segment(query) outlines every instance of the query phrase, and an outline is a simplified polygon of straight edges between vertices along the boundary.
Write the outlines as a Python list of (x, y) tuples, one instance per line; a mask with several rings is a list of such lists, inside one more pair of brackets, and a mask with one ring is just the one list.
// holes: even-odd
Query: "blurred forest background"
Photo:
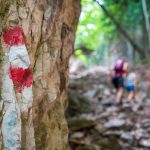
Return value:
[(132, 63), (146, 63), (149, 61), (150, 51), (150, 25), (149, 21), (150, 11), (150, 3), (145, 0), (82, 0), (82, 10), (77, 31), (76, 36), (75, 50), (75, 55), (82, 60), (85, 64), (102, 64), (107, 65), (112, 63), (118, 57), (122, 56)]
[[(82, 9), (76, 35), (75, 48), (75, 53), (71, 60), (70, 70), (69, 93), (69, 106), (67, 112), (67, 118), (70, 132), (69, 139), (71, 150), (150, 150), (150, 101), (150, 67), (149, 63), (150, 51), (150, 4), (148, 0), (82, 0)], [(122, 105), (119, 106), (115, 104), (115, 99), (116, 97), (114, 88), (108, 80), (109, 70), (113, 65), (116, 59), (121, 57), (128, 61), (130, 70), (136, 72), (139, 77), (139, 83), (138, 92), (135, 98), (136, 102), (132, 104), (127, 101), (127, 96), (128, 92), (126, 90), (125, 92)]]

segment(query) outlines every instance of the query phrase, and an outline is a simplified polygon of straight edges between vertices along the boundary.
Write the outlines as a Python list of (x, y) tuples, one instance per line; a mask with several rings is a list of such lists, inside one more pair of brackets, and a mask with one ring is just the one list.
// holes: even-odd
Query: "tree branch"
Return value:
[(76, 47), (75, 50), (77, 50), (81, 49), (83, 53), (83, 54), (88, 55), (95, 51), (96, 50), (92, 49), (89, 48), (85, 45), (80, 45)]
[(100, 4), (101, 3), (97, 0), (94, 0), (94, 2), (95, 2), (101, 7), (104, 12), (111, 20), (115, 25), (117, 29), (129, 42), (132, 46), (136, 52), (138, 52), (143, 58), (147, 58), (146, 57), (145, 51), (138, 46), (128, 34), (121, 26), (119, 23), (113, 16), (105, 7), (104, 5)]

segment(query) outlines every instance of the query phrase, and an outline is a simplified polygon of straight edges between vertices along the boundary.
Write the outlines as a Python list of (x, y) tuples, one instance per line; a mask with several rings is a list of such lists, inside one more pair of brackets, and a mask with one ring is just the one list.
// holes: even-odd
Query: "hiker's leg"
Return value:
[(119, 87), (117, 91), (116, 102), (119, 103), (122, 101), (123, 96), (124, 92), (124, 88), (123, 87)]
[(131, 101), (133, 101), (135, 97), (135, 92), (134, 91), (130, 91), (128, 96), (128, 100)]
[(124, 80), (122, 76), (121, 76), (119, 77), (118, 78), (118, 86), (117, 95), (116, 99), (117, 103), (120, 103), (122, 100), (124, 92)]

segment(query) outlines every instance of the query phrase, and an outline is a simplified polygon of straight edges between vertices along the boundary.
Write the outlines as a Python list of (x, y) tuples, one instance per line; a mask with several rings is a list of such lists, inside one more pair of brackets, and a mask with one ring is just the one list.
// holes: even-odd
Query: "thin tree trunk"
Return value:
[(145, 18), (145, 23), (148, 37), (149, 50), (150, 48), (150, 26), (149, 17), (148, 13), (147, 8), (146, 0), (141, 0), (142, 2), (143, 13)]
[(104, 5), (100, 4), (99, 1), (95, 0), (94, 0), (102, 9), (107, 16), (109, 17), (116, 27), (119, 32), (129, 41), (133, 48), (133, 50), (134, 50), (140, 54), (143, 58), (147, 58), (146, 57), (145, 51), (138, 46), (128, 34), (121, 26), (119, 23), (113, 16), (110, 12), (108, 12)]
[(1, 95), (1, 113), (0, 117), (1, 123), (1, 149), (8, 149), (15, 150), (19, 149), (26, 150), (68, 150), (68, 128), (64, 113), (67, 103), (68, 68), (68, 60), (73, 51), (73, 47), (75, 38), (75, 33), (79, 15), (80, 13), (80, 0), (24, 0), (26, 1), (18, 0), (0, 0), (1, 9), (0, 10), (0, 33), (1, 37), (0, 46), (0, 53), (1, 59), (0, 63), (1, 67), (0, 73), (1, 81), (1, 85), (0, 89)]

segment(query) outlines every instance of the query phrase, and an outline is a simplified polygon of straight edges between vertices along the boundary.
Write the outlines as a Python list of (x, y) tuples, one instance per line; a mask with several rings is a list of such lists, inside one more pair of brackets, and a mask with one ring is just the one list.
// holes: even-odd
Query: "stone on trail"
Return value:
[(136, 140), (139, 140), (143, 138), (146, 139), (150, 137), (150, 136), (146, 130), (141, 128), (136, 129), (134, 132), (133, 130), (133, 134)]
[(71, 131), (77, 131), (82, 130), (88, 128), (94, 127), (96, 125), (96, 121), (84, 119), (85, 118), (73, 118), (68, 120), (68, 125)]
[(84, 137), (84, 133), (82, 132), (76, 132), (72, 134), (71, 137), (71, 138), (75, 138), (79, 139)]
[(133, 140), (133, 135), (129, 132), (122, 131), (121, 133), (121, 137), (124, 141), (125, 140), (132, 142)]
[(105, 125), (99, 124), (95, 126), (96, 131), (99, 131), (97, 132), (101, 134), (104, 133), (107, 129), (103, 126)]
[(105, 88), (103, 92), (103, 94), (107, 96), (111, 96), (111, 93), (109, 89), (107, 88)]
[(122, 119), (115, 119), (117, 118), (111, 120), (107, 122), (106, 122), (104, 126), (108, 128), (119, 128), (124, 126), (125, 124), (126, 126), (126, 121)]
[(150, 148), (150, 139), (141, 139), (140, 144), (142, 146)]
[(109, 106), (113, 105), (115, 101), (110, 97), (110, 98), (105, 99), (101, 101), (101, 104), (105, 106)]
[(92, 89), (88, 91), (83, 94), (83, 95), (89, 99), (90, 100), (92, 100), (96, 94), (97, 90), (96, 89)]

